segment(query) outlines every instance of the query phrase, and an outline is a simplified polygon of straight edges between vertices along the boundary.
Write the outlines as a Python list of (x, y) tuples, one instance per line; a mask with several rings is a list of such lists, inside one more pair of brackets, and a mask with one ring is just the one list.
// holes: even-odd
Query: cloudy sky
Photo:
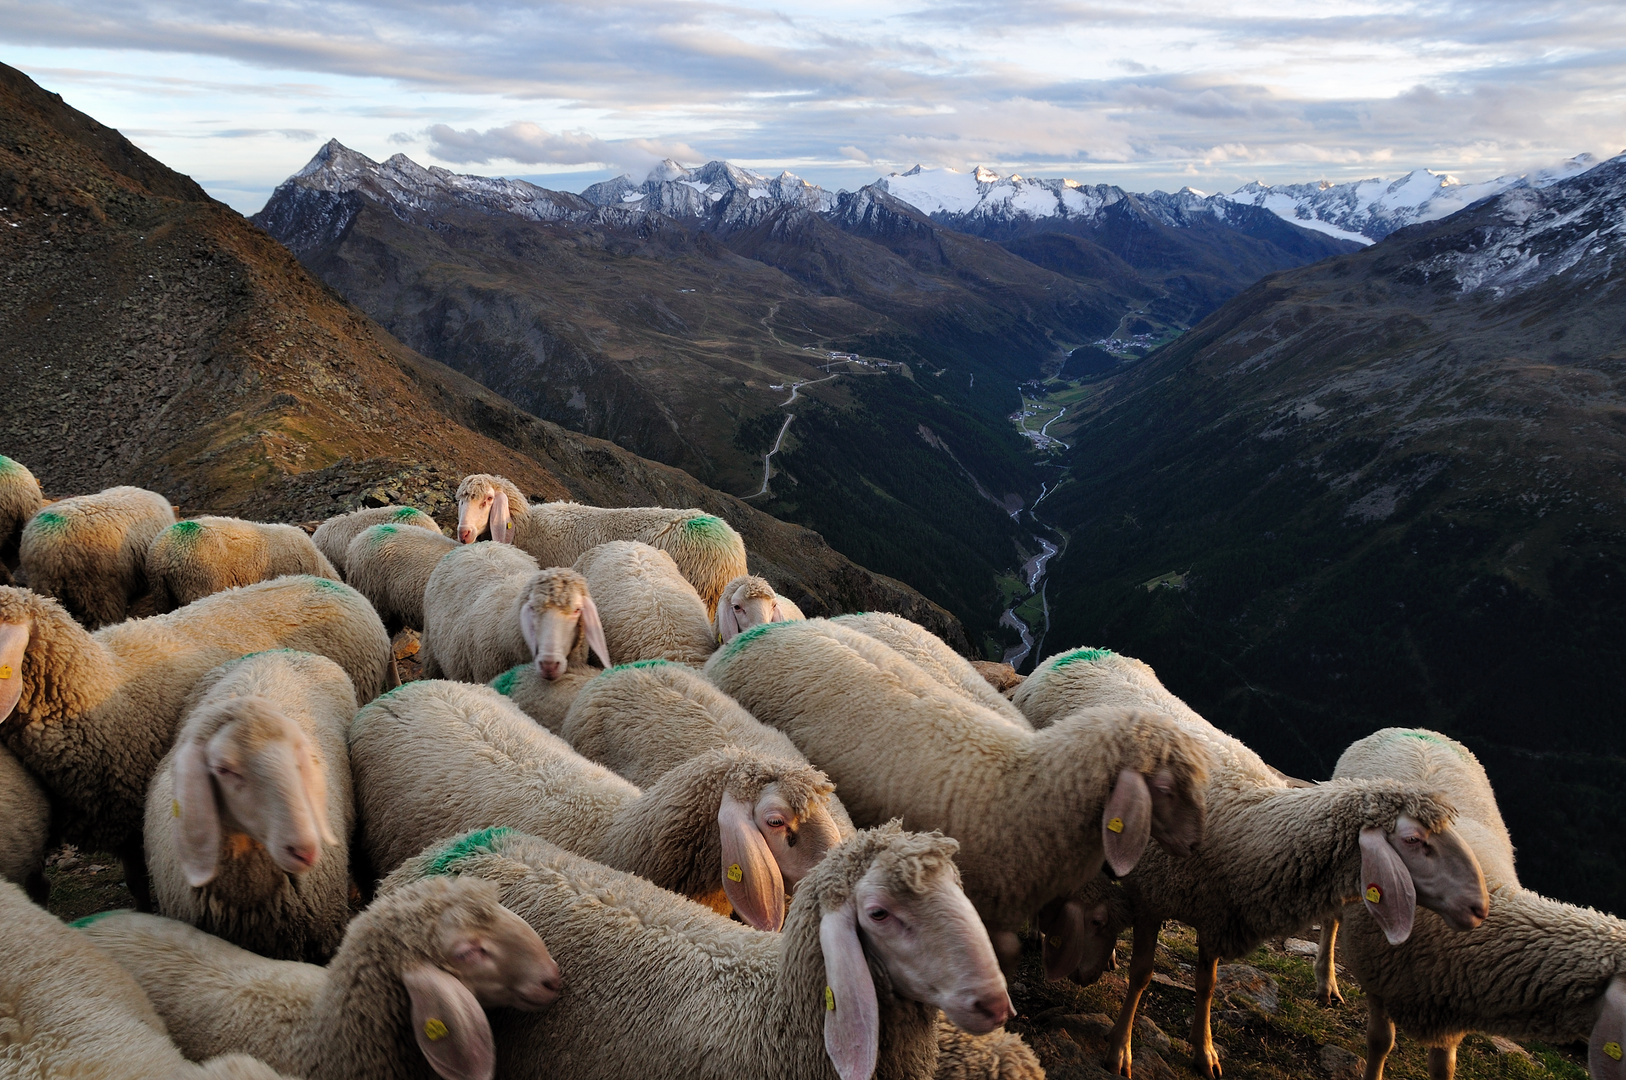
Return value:
[(1118, 183), (1130, 188), (1228, 190), (1251, 178), (1279, 182), (1395, 175), (1423, 165), (1475, 180), (1552, 163), (1581, 151), (1609, 157), (1626, 149), (1626, 3), (1578, 0), (1218, 3), (1210, 0), (1030, 0), (945, 3), (833, 0), (793, 4), (664, 0), (558, 3), (505, 0), (0, 0), (0, 57), (248, 213), (331, 136), (378, 159), (397, 152), (462, 171), (521, 176), (568, 190), (672, 156), (689, 164), (722, 157), (759, 169), (789, 168), (830, 187), (853, 187), (916, 163)]

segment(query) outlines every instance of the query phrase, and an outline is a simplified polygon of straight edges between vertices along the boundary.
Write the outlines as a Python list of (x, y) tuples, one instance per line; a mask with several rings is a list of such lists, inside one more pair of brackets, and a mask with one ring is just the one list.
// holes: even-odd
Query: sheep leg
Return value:
[(1340, 923), (1339, 917), (1323, 918), (1319, 946), (1314, 967), (1317, 984), (1317, 994), (1320, 1004), (1329, 1006), (1336, 1002), (1340, 1004), (1344, 1002), (1338, 987), (1335, 963), (1336, 939)]
[(1458, 1039), (1443, 1047), (1428, 1047), (1428, 1066), (1430, 1080), (1454, 1080)]
[(1153, 973), (1158, 933), (1161, 928), (1161, 921), (1143, 922), (1135, 922), (1127, 990), (1119, 1015), (1108, 1039), (1107, 1070), (1125, 1077), (1131, 1077), (1131, 1050), (1132, 1030), (1140, 998), (1149, 984)]
[(148, 878), (148, 874), (141, 839), (138, 837), (121, 845), (116, 853), (122, 865), (126, 884), (135, 901), (137, 911), (144, 913), (155, 913)]
[(1395, 1036), (1395, 1025), (1388, 1015), (1380, 999), (1368, 994), (1367, 1061), (1363, 1080), (1382, 1080), (1385, 1059), (1394, 1046)]
[(1194, 975), (1195, 989), (1195, 1007), (1191, 1032), (1192, 1055), (1195, 1070), (1204, 1077), (1216, 1077), (1222, 1074), (1218, 1055), (1213, 1045), (1211, 1030), (1211, 1007), (1217, 976), (1218, 958), (1199, 937), (1198, 954)]

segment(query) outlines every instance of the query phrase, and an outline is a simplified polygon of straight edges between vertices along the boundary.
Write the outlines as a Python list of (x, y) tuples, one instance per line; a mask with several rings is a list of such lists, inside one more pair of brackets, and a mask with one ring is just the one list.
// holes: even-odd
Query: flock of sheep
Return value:
[[(1030, 1049), (1001, 1027), (1014, 1013), (1006, 988), (1026, 928), (1039, 933), (1047, 976), (1090, 983), (1112, 964), (1118, 934), (1133, 928), (1127, 991), (1105, 1067), (1130, 1076), (1132, 1030), (1163, 922), (1180, 919), (1199, 935), (1192, 1064), (1205, 1077), (1221, 1073), (1209, 1026), (1217, 963), (1319, 922), (1321, 998), (1338, 998), (1334, 946), (1369, 1000), (1367, 1080), (1379, 1080), (1397, 1025), (1428, 1045), (1431, 1078), (1452, 1077), (1457, 1044), (1469, 1030), (1561, 1041), (1588, 1039), (1592, 1077), (1626, 1080), (1626, 922), (1525, 891), (1486, 775), (1467, 748), (1432, 731), (1385, 729), (1351, 746), (1327, 783), (1292, 781), (1184, 705), (1144, 663), (1097, 648), (1051, 656), (1006, 698), (941, 641), (911, 621), (879, 613), (810, 620), (748, 570), (742, 540), (724, 521), (698, 511), (531, 503), (502, 477), (470, 475), (459, 488), (456, 537), (413, 508), (360, 509), (314, 530), (213, 517), (178, 522), (164, 496), (128, 486), (47, 504), (28, 469), (0, 456), (0, 559), (18, 581), (0, 592), (0, 1034), (0, 1076), (418, 1077), (1035, 1078), (1044, 1075)], [(42, 909), (47, 841), (117, 853), (142, 912), (103, 912), (66, 927)], [(420, 629), (424, 679), (397, 684), (390, 634)]]

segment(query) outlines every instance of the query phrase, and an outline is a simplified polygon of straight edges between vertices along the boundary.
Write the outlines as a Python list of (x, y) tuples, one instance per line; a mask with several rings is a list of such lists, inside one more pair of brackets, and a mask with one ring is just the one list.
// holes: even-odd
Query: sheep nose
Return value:
[(308, 870), (316, 864), (319, 856), (318, 848), (313, 844), (290, 844), (285, 846), (284, 850), (290, 861), (302, 870)]
[(1488, 905), (1483, 901), (1476, 900), (1469, 906), (1469, 912), (1473, 920), (1476, 925), (1481, 923), (1488, 917)]
[(465, 544), (470, 543), (473, 539), (474, 534), (469, 528), (460, 528), (458, 534), (459, 542)]
[(1007, 993), (1001, 992), (997, 994), (985, 995), (974, 1002), (973, 1007), (977, 1014), (988, 1018), (993, 1026), (1003, 1025), (1015, 1014)]
[(564, 664), (555, 659), (544, 659), (537, 662), (543, 677), (550, 681), (556, 680), (562, 673)]

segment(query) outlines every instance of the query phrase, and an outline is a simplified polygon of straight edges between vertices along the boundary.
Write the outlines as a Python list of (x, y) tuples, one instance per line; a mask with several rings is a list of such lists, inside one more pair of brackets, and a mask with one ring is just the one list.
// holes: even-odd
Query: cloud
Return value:
[(457, 164), (489, 164), (496, 161), (510, 161), (522, 164), (542, 164), (565, 165), (596, 164), (608, 166), (646, 164), (668, 157), (695, 161), (700, 155), (693, 148), (680, 142), (671, 143), (640, 139), (607, 141), (583, 132), (551, 133), (531, 122), (516, 122), (481, 132), (471, 128), (459, 131), (443, 124), (431, 125), (425, 133), (429, 139), (431, 153), (442, 160)]

